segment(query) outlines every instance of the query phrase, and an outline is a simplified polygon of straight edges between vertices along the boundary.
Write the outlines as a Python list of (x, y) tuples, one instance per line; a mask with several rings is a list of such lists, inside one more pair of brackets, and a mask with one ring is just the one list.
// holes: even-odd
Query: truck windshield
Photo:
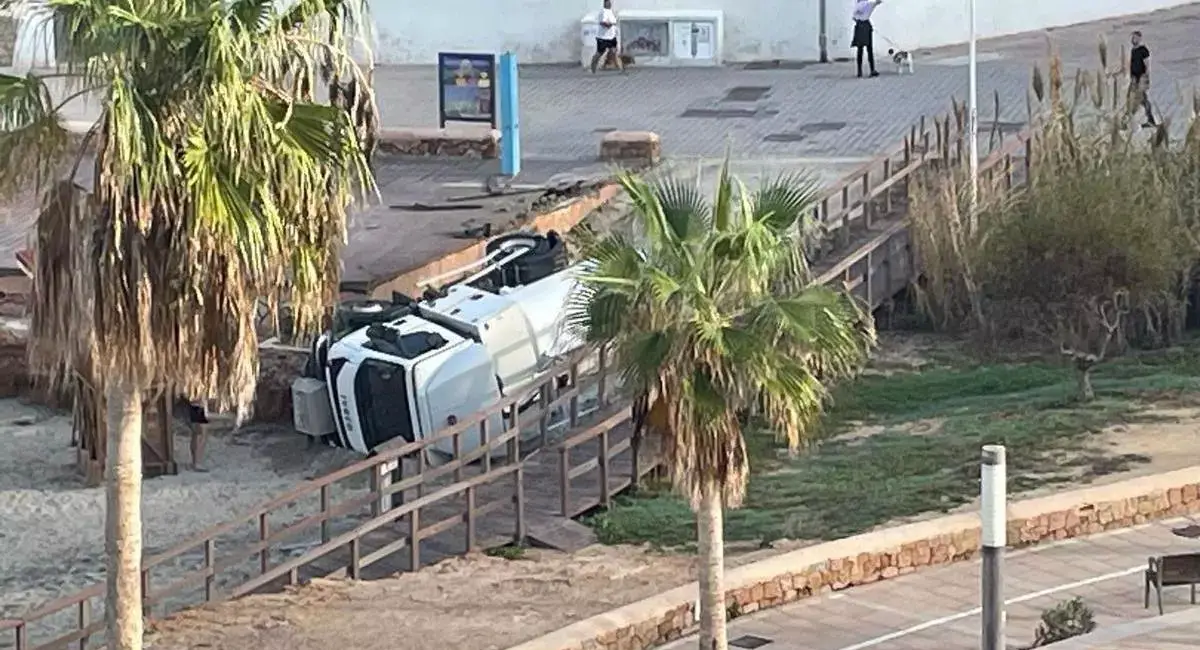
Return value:
[(399, 436), (407, 442), (414, 442), (407, 370), (402, 366), (377, 359), (368, 359), (363, 361), (354, 380), (355, 396), (364, 441), (368, 449), (372, 449)]

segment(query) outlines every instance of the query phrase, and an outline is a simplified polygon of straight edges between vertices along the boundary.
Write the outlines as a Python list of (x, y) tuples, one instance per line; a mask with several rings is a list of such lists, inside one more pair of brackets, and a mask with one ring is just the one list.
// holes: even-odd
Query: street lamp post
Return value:
[(968, 118), (970, 191), (969, 231), (973, 232), (976, 226), (979, 192), (978, 114), (977, 81), (977, 37), (976, 16), (977, 0), (968, 0), (969, 6), (969, 50), (968, 54), (969, 76)]

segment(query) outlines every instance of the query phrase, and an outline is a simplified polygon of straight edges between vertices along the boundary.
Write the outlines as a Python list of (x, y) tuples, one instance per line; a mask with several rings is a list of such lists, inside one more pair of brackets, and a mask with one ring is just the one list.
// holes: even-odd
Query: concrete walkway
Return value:
[[(980, 563), (970, 562), (934, 569), (803, 601), (731, 621), (729, 638), (733, 647), (751, 647), (752, 636), (770, 642), (757, 647), (769, 650), (975, 650), (979, 648)], [(1200, 551), (1200, 541), (1176, 536), (1171, 530), (1194, 522), (1189, 519), (1176, 519), (1008, 553), (1006, 565), (1006, 584), (1008, 649), (1026, 648), (1032, 641), (1041, 612), (1061, 602), (1079, 596), (1096, 614), (1099, 633), (1126, 622), (1158, 617), (1153, 600), (1150, 609), (1143, 609), (1143, 573), (1149, 556)], [(1189, 609), (1187, 587), (1165, 590), (1165, 608), (1168, 613)], [(693, 637), (664, 647), (668, 650), (682, 650), (696, 645)], [(1101, 648), (1151, 648), (1165, 650), (1169, 645), (1108, 645)], [(1192, 640), (1187, 647), (1198, 647), (1200, 641)]]
[[(522, 69), (521, 87), (523, 148), (531, 158), (557, 160), (595, 157), (601, 133), (609, 129), (651, 130), (661, 134), (668, 157), (720, 157), (729, 145), (737, 158), (808, 160), (813, 167), (828, 159), (869, 157), (898, 142), (920, 116), (946, 113), (951, 97), (965, 99), (968, 80), (965, 51), (958, 47), (916, 53), (916, 74), (899, 76), (889, 64), (880, 63), (881, 78), (855, 79), (852, 63), (813, 64), (797, 63), (767, 70), (751, 64), (711, 69), (631, 69), (627, 74), (605, 73), (594, 76), (574, 66), (531, 66)], [(1179, 89), (1200, 81), (1200, 54), (1193, 45), (1200, 22), (1200, 5), (1194, 4), (1177, 9), (986, 41), (980, 47), (979, 87), (981, 125), (993, 117), (993, 92), (1001, 96), (1001, 122), (1023, 122), (1026, 117), (1025, 95), (1034, 62), (1046, 60), (1049, 41), (1061, 51), (1069, 80), (1080, 65), (1090, 71), (1098, 67), (1097, 43), (1100, 33), (1108, 36), (1111, 68), (1115, 66), (1132, 29), (1142, 30), (1152, 51), (1153, 98), (1164, 107), (1183, 110)], [(376, 73), (380, 107), (385, 125), (436, 126), (437, 90), (433, 66), (380, 68)]]
[[(887, 61), (880, 61), (881, 78), (856, 79), (850, 61), (827, 64), (785, 62), (776, 67), (748, 64), (706, 69), (633, 68), (627, 74), (604, 73), (594, 76), (575, 66), (525, 66), (521, 72), (521, 124), (524, 154), (531, 160), (594, 160), (602, 133), (613, 129), (654, 131), (661, 134), (668, 157), (720, 158), (728, 146), (739, 159), (790, 161), (797, 167), (815, 167), (874, 156), (898, 141), (920, 117), (946, 113), (952, 96), (964, 100), (967, 89), (967, 61), (962, 47), (917, 52), (914, 75), (898, 75)], [(1200, 25), (1200, 3), (1176, 9), (984, 41), (980, 46), (979, 86), (981, 126), (997, 117), (1011, 126), (1026, 119), (1025, 97), (1034, 62), (1045, 61), (1050, 43), (1062, 54), (1069, 80), (1079, 66), (1091, 71), (1098, 67), (1097, 45), (1100, 34), (1110, 43), (1110, 67), (1115, 67), (1132, 29), (1142, 30), (1152, 53), (1153, 99), (1180, 117), (1190, 106), (1190, 92), (1183, 98), (1180, 91), (1200, 81), (1200, 54), (1193, 45)], [(384, 66), (375, 70), (376, 90), (383, 125), (390, 127), (437, 127), (437, 84), (434, 66)], [(86, 120), (97, 111), (80, 100), (67, 105), (71, 119)], [(1001, 112), (994, 116), (992, 97), (999, 93)]]
[[(594, 76), (574, 66), (530, 66), (522, 69), (521, 87), (523, 148), (528, 162), (520, 183), (537, 183), (557, 174), (592, 171), (602, 134), (613, 129), (654, 131), (662, 135), (666, 157), (680, 176), (711, 178), (726, 150), (736, 159), (734, 171), (750, 181), (784, 172), (807, 172), (820, 184), (830, 184), (898, 142), (921, 117), (947, 113), (952, 97), (964, 99), (967, 88), (967, 62), (961, 47), (916, 52), (916, 74), (901, 76), (881, 61), (881, 78), (855, 79), (851, 62), (817, 64), (785, 62), (774, 68), (751, 64), (709, 69), (631, 69), (627, 74), (605, 73)], [(1200, 3), (1177, 9), (982, 42), (979, 76), (981, 126), (986, 130), (997, 119), (1010, 135), (1026, 120), (1025, 98), (1033, 63), (1046, 60), (1048, 41), (1061, 51), (1067, 70), (1096, 68), (1098, 35), (1108, 36), (1113, 67), (1130, 30), (1142, 29), (1152, 50), (1153, 98), (1179, 122), (1190, 102), (1181, 92), (1200, 83), (1200, 58), (1194, 46), (1194, 34), (1200, 27)], [(437, 87), (434, 66), (380, 67), (376, 72), (377, 99), (384, 127), (437, 126)], [(460, 189), (499, 171), (497, 161), (423, 161), (380, 159), (377, 179), (386, 194), (443, 192), (448, 181)], [(11, 266), (14, 251), (25, 246), (38, 202), (27, 195), (0, 207), (0, 266)], [(95, 119), (99, 106), (81, 97), (66, 106), (67, 118), (84, 123)], [(460, 219), (444, 219), (438, 230), (462, 230)], [(993, 94), (1000, 96), (1000, 114), (993, 109)], [(52, 87), (56, 96), (64, 96), (66, 87)]]
[(1086, 635), (1047, 646), (1047, 650), (1182, 650), (1196, 648), (1200, 643), (1200, 607), (1152, 618), (1121, 624)]

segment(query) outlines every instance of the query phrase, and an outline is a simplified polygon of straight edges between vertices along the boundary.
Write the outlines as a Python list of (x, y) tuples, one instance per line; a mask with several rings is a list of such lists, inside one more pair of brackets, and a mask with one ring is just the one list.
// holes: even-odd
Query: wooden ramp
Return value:
[[(519, 481), (499, 481), (480, 486), (476, 491), (421, 507), (415, 516), (409, 513), (362, 536), (356, 549), (341, 549), (312, 564), (304, 573), (309, 576), (344, 573), (354, 556), (376, 559), (358, 575), (368, 579), (411, 569), (470, 551), (510, 543), (516, 536), (531, 544), (572, 552), (595, 542), (595, 534), (575, 518), (610, 504), (613, 498), (656, 467), (657, 439), (647, 438), (635, 454), (627, 405), (606, 402), (600, 409), (577, 419), (576, 425), (561, 435), (538, 442), (534, 451), (522, 455)], [(961, 160), (962, 140), (914, 129), (902, 146), (874, 160), (829, 189), (818, 211), (825, 236), (811, 243), (809, 254), (818, 281), (845, 289), (861, 299), (875, 311), (915, 280), (917, 270), (906, 228), (909, 186), (923, 172), (940, 170)], [(1024, 177), (1023, 139), (992, 154), (980, 166), (989, 183), (1000, 173), (1010, 186)], [(443, 482), (426, 484), (422, 494), (404, 493), (406, 503), (445, 485), (483, 475), (489, 470), (477, 462), (458, 476), (445, 476)], [(342, 521), (340, 530), (350, 530), (376, 516), (378, 511), (364, 511), (359, 518)], [(486, 514), (467, 517), (469, 507), (490, 503)], [(420, 539), (419, 552), (414, 552), (411, 541), (415, 534)]]
[[(357, 537), (356, 542), (331, 551), (297, 570), (299, 579), (348, 575), (350, 566), (359, 565), (358, 579), (378, 579), (474, 551), (507, 545), (519, 536), (531, 545), (571, 552), (595, 543), (594, 532), (572, 518), (603, 504), (632, 484), (633, 458), (628, 410), (624, 405), (609, 405), (606, 409), (579, 417), (577, 425), (521, 458), (519, 486), (516, 479), (484, 482), (456, 496), (443, 496)], [(482, 479), (497, 471), (495, 461), (489, 467), (478, 461), (421, 486), (421, 490), (406, 490), (391, 501), (396, 511), (475, 479)], [(387, 504), (364, 504), (359, 511), (331, 522), (326, 538), (334, 539), (379, 519)], [(639, 451), (646, 459), (657, 450), (656, 441), (650, 440)], [(308, 544), (293, 544), (297, 552), (321, 545), (322, 540), (314, 536)], [(642, 460), (638, 465), (643, 476), (654, 468), (654, 460)], [(416, 461), (406, 463), (402, 476), (413, 477)], [(261, 588), (273, 590), (287, 581), (282, 579)], [(607, 477), (606, 486), (601, 486), (601, 476)], [(272, 558), (272, 565), (286, 557)], [(415, 535), (420, 544), (411, 543)]]

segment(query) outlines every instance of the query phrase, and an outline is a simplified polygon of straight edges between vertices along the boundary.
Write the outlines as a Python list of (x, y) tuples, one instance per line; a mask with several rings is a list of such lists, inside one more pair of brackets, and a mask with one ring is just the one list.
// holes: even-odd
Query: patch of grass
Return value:
[(514, 561), (526, 559), (527, 546), (520, 544), (507, 544), (502, 546), (490, 548), (485, 551), (486, 556), (494, 557)]
[[(1143, 411), (1147, 397), (1200, 388), (1200, 357), (1194, 347), (1151, 357), (1119, 359), (1098, 367), (1093, 377), (1098, 399), (1085, 405), (1074, 401), (1075, 379), (1071, 369), (1045, 363), (981, 365), (932, 369), (916, 373), (866, 377), (838, 389), (824, 428), (832, 435), (856, 423), (876, 424), (882, 431), (865, 437), (846, 436), (829, 439), (797, 458), (790, 460), (768, 432), (751, 432), (747, 438), (753, 473), (744, 507), (726, 513), (727, 541), (769, 543), (777, 539), (834, 539), (858, 533), (897, 519), (952, 509), (972, 501), (978, 495), (980, 446), (1003, 443), (1009, 450), (1010, 491), (1016, 493), (1067, 482), (1084, 482), (1105, 474), (1126, 471), (1149, 458), (1100, 452), (1091, 445), (1096, 434), (1109, 425), (1148, 419)], [(695, 519), (687, 504), (659, 486), (619, 500), (613, 508), (588, 519), (604, 543), (648, 543), (669, 548), (694, 549)], [(914, 432), (917, 421), (930, 421), (921, 433)]]

